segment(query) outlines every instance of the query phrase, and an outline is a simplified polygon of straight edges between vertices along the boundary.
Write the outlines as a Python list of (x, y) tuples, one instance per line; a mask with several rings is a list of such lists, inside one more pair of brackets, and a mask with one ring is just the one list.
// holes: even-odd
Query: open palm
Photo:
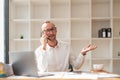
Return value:
[(88, 45), (81, 50), (82, 55), (83, 54), (87, 54), (85, 53), (92, 50), (94, 50), (98, 47), (95, 45), (90, 44)]

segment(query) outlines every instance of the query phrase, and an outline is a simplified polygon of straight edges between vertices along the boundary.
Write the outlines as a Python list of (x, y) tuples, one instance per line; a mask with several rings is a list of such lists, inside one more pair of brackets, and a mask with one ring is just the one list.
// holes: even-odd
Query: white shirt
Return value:
[(46, 50), (47, 51), (43, 51), (41, 48), (41, 46), (36, 49), (35, 52), (36, 61), (38, 70), (38, 74), (40, 72), (45, 72), (49, 71), (47, 72), (53, 71), (51, 72), (62, 71), (68, 71), (69, 64), (70, 64), (75, 68), (77, 69), (80, 68), (80, 67), (84, 61), (84, 56), (80, 53), (76, 58), (72, 52), (71, 54), (70, 45), (66, 44), (67, 43), (58, 42), (57, 46), (53, 48), (54, 47), (50, 47), (47, 43)]

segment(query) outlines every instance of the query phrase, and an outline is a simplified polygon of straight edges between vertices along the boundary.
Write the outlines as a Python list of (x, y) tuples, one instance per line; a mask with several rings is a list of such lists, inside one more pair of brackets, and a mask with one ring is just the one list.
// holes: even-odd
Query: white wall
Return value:
[(2, 61), (3, 63), (4, 57), (4, 0), (0, 0), (0, 61)]

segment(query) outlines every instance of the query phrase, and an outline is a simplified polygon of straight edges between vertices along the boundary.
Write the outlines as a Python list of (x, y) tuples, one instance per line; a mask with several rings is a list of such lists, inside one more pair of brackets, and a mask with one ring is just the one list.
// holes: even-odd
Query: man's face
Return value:
[(56, 35), (57, 31), (55, 25), (52, 23), (46, 23), (44, 24), (43, 24), (42, 28), (43, 34), (47, 35), (47, 39), (51, 41), (55, 40), (56, 39)]

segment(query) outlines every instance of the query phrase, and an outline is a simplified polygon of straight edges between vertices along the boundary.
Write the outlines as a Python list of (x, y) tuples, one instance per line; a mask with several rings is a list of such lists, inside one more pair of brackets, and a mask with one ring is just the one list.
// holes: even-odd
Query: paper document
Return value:
[(63, 77), (63, 78), (67, 78), (80, 79), (98, 79), (97, 75), (92, 74), (88, 73), (78, 73), (70, 72), (66, 72)]
[(100, 73), (96, 75), (99, 77), (97, 78), (108, 78), (111, 77), (109, 78), (114, 77), (120, 77), (120, 75), (116, 74), (104, 73)]

